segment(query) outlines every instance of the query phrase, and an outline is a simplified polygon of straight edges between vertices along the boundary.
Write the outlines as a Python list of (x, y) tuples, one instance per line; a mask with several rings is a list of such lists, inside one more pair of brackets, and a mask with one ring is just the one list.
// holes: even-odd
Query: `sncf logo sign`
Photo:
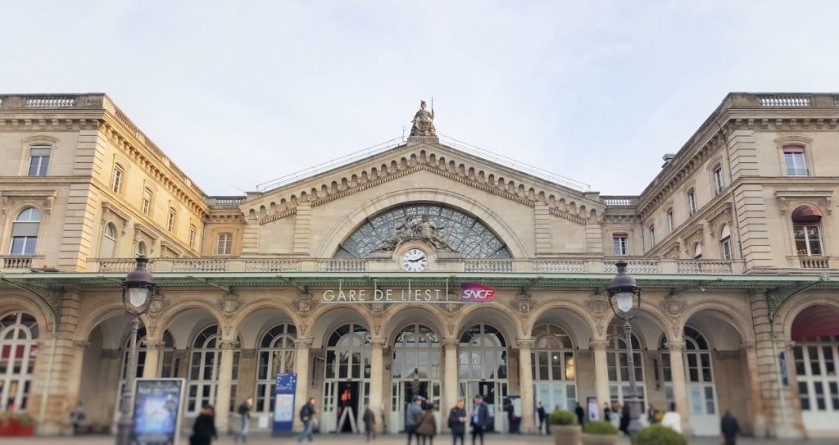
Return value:
[(492, 301), (496, 290), (494, 288), (477, 283), (463, 283), (461, 286), (461, 301), (468, 302), (488, 302)]

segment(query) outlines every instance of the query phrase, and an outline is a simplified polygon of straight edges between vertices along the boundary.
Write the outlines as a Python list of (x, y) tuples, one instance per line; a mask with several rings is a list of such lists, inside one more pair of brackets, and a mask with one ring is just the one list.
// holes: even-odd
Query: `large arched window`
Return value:
[(36, 250), (37, 240), (41, 219), (41, 213), (37, 208), (29, 207), (20, 212), (14, 221), (12, 227), (11, 246), (10, 255), (34, 255)]
[[(628, 357), (626, 351), (626, 343), (622, 326), (611, 324), (608, 329), (609, 345), (607, 352), (607, 365), (609, 382), (610, 401), (624, 404), (630, 393)], [(633, 352), (634, 367), (638, 393), (642, 409), (646, 407), (645, 399), (644, 370), (640, 342), (633, 333), (631, 337)]]
[(392, 407), (404, 417), (401, 409), (411, 402), (413, 396), (420, 395), (434, 401), (434, 409), (439, 411), (439, 402), (441, 394), (442, 362), (442, 349), (439, 337), (432, 329), (418, 322), (405, 327), (397, 336), (393, 346), (393, 362), (391, 367), (392, 381)]
[[(221, 354), (221, 336), (217, 324), (204, 329), (194, 338), (190, 365), (189, 384), (187, 396), (187, 414), (196, 415), (203, 403), (215, 404), (219, 378)], [(232, 376), (230, 376), (231, 382), (231, 391), (229, 403), (230, 412), (234, 412), (238, 375), (239, 351), (237, 348), (234, 352)]]
[[(321, 427), (322, 431), (352, 431), (349, 419), (358, 417), (359, 411), (369, 403), (371, 368), (371, 334), (367, 328), (357, 323), (347, 323), (336, 328), (328, 337), (324, 367), (323, 411)], [(354, 416), (349, 416), (349, 407)]]
[(487, 324), (476, 324), (467, 329), (461, 336), (458, 348), (459, 362), (458, 366), (459, 384), (458, 393), (460, 397), (470, 401), (476, 394), (481, 394), (489, 407), (491, 415), (495, 416), (496, 420), (494, 428), (501, 428), (502, 409), (504, 400), (508, 393), (507, 368), (507, 343), (501, 332), (494, 326)]
[[(703, 335), (694, 328), (686, 326), (683, 331), (685, 350), (683, 355), (686, 387), (691, 421), (698, 435), (718, 434), (718, 419), (711, 350), (707, 341)], [(658, 347), (661, 355), (666, 405), (668, 406), (675, 401), (672, 379), (671, 359), (666, 337), (661, 335)]]
[(296, 337), (296, 327), (291, 324), (279, 324), (268, 330), (263, 336), (260, 344), (257, 374), (255, 408), (256, 412), (267, 413), (273, 411), (273, 400), (275, 389), (276, 377), (278, 373), (290, 373), (295, 372), (295, 348), (294, 341)]
[(116, 226), (112, 223), (107, 223), (103, 231), (100, 249), (100, 258), (114, 258), (117, 241), (117, 231)]
[[(163, 340), (163, 344), (159, 352), (158, 367), (154, 374), (158, 377), (177, 377), (178, 365), (174, 355), (175, 346), (173, 337), (168, 330), (164, 332)], [(138, 330), (137, 339), (137, 366), (135, 378), (144, 377), (146, 357), (148, 349), (147, 340), (147, 334), (145, 326), (141, 326)], [(121, 398), (127, 374), (128, 364), (128, 357), (130, 349), (130, 337), (125, 340), (122, 357), (122, 362), (120, 374), (120, 381), (117, 393), (117, 399), (116, 408), (119, 409), (119, 401)]]
[(36, 357), (38, 352), (37, 345), (39, 329), (35, 318), (28, 314), (22, 313), (12, 313), (0, 318), (0, 400), (2, 404), (0, 410), (10, 412), (26, 409), (32, 385)]
[(819, 256), (823, 255), (820, 230), (820, 223), (822, 216), (821, 212), (817, 208), (809, 206), (800, 206), (793, 211), (791, 219), (792, 219), (796, 253), (797, 255), (806, 256)]
[(466, 258), (510, 258), (511, 255), (504, 242), (497, 237), (484, 223), (472, 216), (452, 208), (432, 203), (416, 203), (395, 207), (368, 219), (351, 235), (340, 244), (335, 257), (364, 258), (379, 250), (389, 250), (396, 241), (408, 239), (425, 239), (446, 247)]
[(576, 360), (573, 345), (570, 337), (565, 330), (554, 324), (546, 323), (535, 327), (532, 334), (535, 338), (535, 343), (531, 353), (532, 361), (532, 374), (537, 400), (551, 409), (557, 406), (563, 409), (574, 409), (575, 402), (578, 401), (576, 383)]

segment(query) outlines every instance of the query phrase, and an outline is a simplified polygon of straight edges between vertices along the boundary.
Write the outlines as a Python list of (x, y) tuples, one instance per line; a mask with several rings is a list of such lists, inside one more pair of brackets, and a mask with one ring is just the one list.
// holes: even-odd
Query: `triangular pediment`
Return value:
[(550, 214), (584, 224), (592, 217), (600, 217), (606, 205), (600, 202), (598, 193), (578, 190), (464, 151), (436, 142), (436, 138), (409, 138), (406, 143), (335, 168), (296, 180), (261, 193), (249, 193), (248, 199), (242, 203), (242, 209), (247, 215), (263, 224), (293, 215), (301, 204), (315, 207), (421, 171), (425, 171), (531, 207), (541, 205), (546, 206)]

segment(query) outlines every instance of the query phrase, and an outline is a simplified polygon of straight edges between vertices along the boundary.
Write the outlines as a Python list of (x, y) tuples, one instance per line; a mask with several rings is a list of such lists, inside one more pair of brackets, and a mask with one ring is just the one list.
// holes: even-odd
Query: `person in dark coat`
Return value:
[(421, 439), (422, 445), (433, 445), (433, 439), (437, 431), (436, 419), (431, 408), (428, 408), (423, 414), (416, 431), (417, 437)]
[[(546, 412), (542, 403), (538, 401), (537, 406), (537, 415), (539, 422), (539, 426), (538, 433), (541, 434), (543, 429), (543, 425), (545, 424)], [(547, 432), (549, 433), (549, 428)]]
[(625, 435), (629, 436), (628, 428), (630, 421), (630, 408), (628, 403), (624, 403), (624, 404), (621, 410), (620, 425), (619, 430), (623, 432)]
[(366, 441), (369, 442), (373, 439), (375, 439), (375, 434), (376, 422), (375, 415), (372, 409), (368, 406), (365, 411), (363, 417), (363, 421), (365, 426), (366, 436)]
[(582, 426), (584, 424), (585, 418), (585, 412), (579, 402), (576, 403), (575, 413), (577, 416), (578, 420), (578, 424)]
[(206, 403), (201, 409), (193, 425), (193, 433), (190, 439), (190, 445), (210, 445), (213, 438), (217, 438), (217, 432), (214, 420), (214, 407)]
[(448, 426), (452, 433), (452, 445), (457, 445), (458, 438), (460, 441), (460, 445), (464, 445), (464, 439), (466, 428), (467, 413), (464, 407), (466, 403), (462, 400), (458, 400), (455, 407), (453, 407), (450, 411), (448, 419)]
[(740, 428), (736, 418), (732, 415), (731, 415), (729, 410), (726, 410), (721, 420), (721, 430), (724, 440), (724, 445), (736, 445), (736, 438), (740, 430)]
[(488, 429), (490, 420), (489, 410), (485, 402), (484, 404), (482, 395), (475, 395), (473, 412), (471, 417), (472, 433), (472, 445), (476, 445), (476, 439), (480, 436), (480, 444), (484, 445), (484, 431)]

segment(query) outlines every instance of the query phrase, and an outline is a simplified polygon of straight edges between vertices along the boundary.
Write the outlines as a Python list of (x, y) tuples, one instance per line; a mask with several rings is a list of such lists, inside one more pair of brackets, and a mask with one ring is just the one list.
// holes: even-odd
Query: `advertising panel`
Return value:
[(185, 379), (179, 378), (162, 378), (150, 379), (138, 378), (135, 382), (135, 391), (133, 417), (133, 425), (131, 433), (131, 445), (177, 445), (179, 441), (179, 431), (185, 383)]

